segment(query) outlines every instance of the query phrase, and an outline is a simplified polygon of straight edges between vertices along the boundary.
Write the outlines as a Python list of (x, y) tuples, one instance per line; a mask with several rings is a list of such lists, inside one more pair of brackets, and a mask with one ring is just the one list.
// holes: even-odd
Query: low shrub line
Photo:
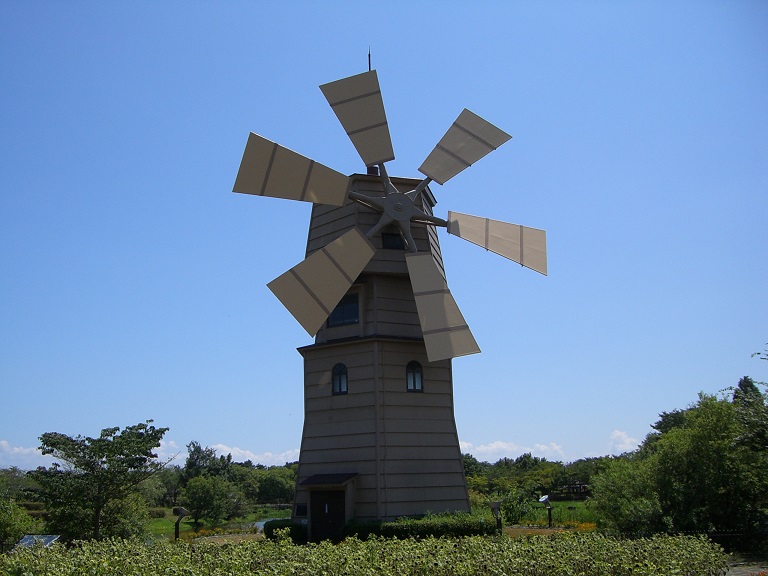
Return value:
[(717, 545), (703, 537), (661, 536), (636, 540), (613, 539), (594, 533), (560, 533), (556, 535), (512, 539), (504, 536), (472, 536), (461, 538), (400, 539), (373, 537), (366, 541), (351, 537), (336, 545), (327, 542), (300, 546), (285, 538), (218, 545), (209, 543), (165, 542), (146, 544), (135, 541), (114, 540), (83, 542), (72, 548), (55, 545), (49, 549), (39, 547), (19, 550), (0, 557), (0, 574), (18, 576), (33, 574), (37, 576), (76, 574), (144, 576), (170, 574), (221, 575), (336, 575), (340, 576), (391, 575), (466, 576), (480, 574), (505, 574), (511, 576), (570, 576), (576, 574), (587, 576), (625, 575), (640, 576), (682, 575), (713, 576), (724, 574), (728, 558)]

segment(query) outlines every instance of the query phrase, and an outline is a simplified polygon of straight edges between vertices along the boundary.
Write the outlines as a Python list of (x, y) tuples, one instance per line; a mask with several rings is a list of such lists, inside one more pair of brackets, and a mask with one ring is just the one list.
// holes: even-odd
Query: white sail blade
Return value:
[(448, 233), (457, 236), (547, 276), (546, 232), (542, 230), (465, 214), (448, 212)]
[(270, 289), (308, 333), (311, 337), (316, 334), (333, 310), (373, 256), (376, 250), (365, 236), (356, 229), (352, 229), (313, 254), (268, 284)]
[(510, 135), (465, 108), (419, 168), (421, 172), (441, 185), (510, 139)]
[(341, 206), (345, 202), (349, 178), (344, 175), (258, 135), (250, 133), (233, 189), (234, 192)]
[(428, 253), (405, 254), (428, 358), (432, 362), (481, 352), (456, 303), (449, 290), (444, 277), (435, 263), (432, 255)]
[(367, 72), (319, 86), (366, 166), (370, 166), (393, 160), (394, 154), (376, 70)]

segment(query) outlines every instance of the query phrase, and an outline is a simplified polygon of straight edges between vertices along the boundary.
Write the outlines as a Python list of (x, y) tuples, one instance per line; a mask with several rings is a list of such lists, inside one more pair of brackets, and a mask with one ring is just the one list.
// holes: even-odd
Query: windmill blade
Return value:
[(349, 178), (344, 175), (258, 135), (250, 133), (233, 189), (234, 192), (341, 206), (345, 202)]
[(421, 172), (441, 185), (510, 139), (511, 136), (467, 109), (464, 109), (419, 168)]
[(542, 230), (460, 213), (448, 212), (448, 233), (457, 236), (547, 276), (546, 232)]
[(411, 281), (428, 358), (432, 362), (481, 352), (457, 305), (448, 288), (444, 277), (434, 262), (434, 257), (428, 253), (406, 253), (406, 261)]
[(374, 70), (319, 86), (366, 166), (383, 163), (394, 159), (394, 154), (376, 70)]
[(268, 284), (270, 289), (308, 333), (311, 337), (315, 335), (374, 254), (376, 250), (364, 235), (356, 229), (352, 229), (313, 254)]

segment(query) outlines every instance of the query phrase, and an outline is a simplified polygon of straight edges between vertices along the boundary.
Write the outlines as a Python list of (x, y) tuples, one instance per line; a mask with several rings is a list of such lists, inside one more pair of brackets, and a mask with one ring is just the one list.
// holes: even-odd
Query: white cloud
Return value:
[(50, 466), (54, 461), (51, 457), (42, 455), (40, 451), (35, 447), (22, 447), (12, 446), (7, 440), (0, 440), (0, 467), (5, 468), (12, 467), (16, 467), (27, 470), (35, 469), (39, 466)]
[(170, 460), (173, 465), (178, 465), (183, 466), (186, 455), (186, 449), (180, 449), (175, 441), (171, 440), (169, 441), (161, 440), (160, 445), (156, 452), (158, 456), (158, 461), (165, 462)]
[(471, 454), (480, 461), (487, 461), (493, 463), (502, 458), (516, 458), (525, 453), (530, 453), (534, 456), (543, 457), (550, 459), (558, 459), (563, 457), (563, 451), (561, 446), (553, 441), (547, 444), (537, 443), (532, 446), (519, 445), (513, 442), (501, 441), (496, 441), (486, 444), (475, 445), (469, 442), (463, 441), (459, 443), (462, 452)]
[(248, 460), (255, 464), (261, 464), (266, 466), (283, 465), (288, 462), (293, 462), (299, 459), (299, 449), (293, 449), (280, 453), (265, 452), (258, 454), (248, 450), (237, 447), (231, 447), (221, 444), (217, 444), (212, 446), (219, 455), (231, 454), (233, 461), (240, 462)]
[(609, 454), (619, 454), (635, 450), (641, 442), (637, 439), (629, 436), (627, 432), (618, 430), (613, 430), (610, 435), (609, 450)]

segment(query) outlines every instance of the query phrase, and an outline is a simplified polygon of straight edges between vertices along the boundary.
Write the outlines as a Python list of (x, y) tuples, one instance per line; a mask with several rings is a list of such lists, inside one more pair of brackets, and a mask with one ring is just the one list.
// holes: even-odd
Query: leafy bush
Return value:
[(532, 512), (535, 505), (532, 501), (522, 496), (516, 496), (509, 494), (501, 500), (501, 510), (504, 521), (508, 524), (519, 524), (527, 516)]
[(165, 518), (167, 513), (166, 508), (160, 508), (154, 507), (148, 509), (148, 513), (150, 518)]
[(16, 543), (32, 526), (34, 521), (26, 512), (23, 508), (19, 506), (12, 500), (6, 500), (0, 499), (0, 552)]
[(374, 536), (382, 536), (388, 538), (420, 538), (450, 536), (454, 537), (490, 535), (496, 533), (496, 521), (483, 516), (463, 513), (448, 513), (444, 514), (428, 514), (420, 518), (399, 518), (392, 522), (350, 522), (344, 529), (345, 535), (364, 539)]
[(671, 574), (713, 576), (724, 573), (728, 559), (721, 549), (705, 538), (659, 536), (641, 540), (618, 540), (595, 534), (562, 533), (555, 536), (512, 539), (505, 537), (428, 538), (404, 540), (375, 538), (366, 541), (350, 538), (337, 545), (327, 544), (296, 546), (288, 539), (252, 541), (223, 545), (208, 543), (165, 542), (149, 545), (136, 541), (107, 540), (83, 542), (73, 548), (56, 545), (48, 549), (40, 547), (22, 549), (0, 557), (0, 574), (48, 576), (67, 574), (146, 576), (161, 574), (179, 574), (249, 576), (253, 574), (288, 575), (394, 575), (467, 576), (481, 574), (568, 576), (575, 574), (594, 576), (629, 574), (636, 576), (665, 576)]
[(292, 522), (291, 518), (283, 518), (267, 521), (265, 524), (263, 530), (266, 538), (273, 540), (277, 538), (279, 531), (284, 530), (289, 530), (290, 537), (293, 542), (300, 544), (307, 542), (307, 530), (305, 525)]

